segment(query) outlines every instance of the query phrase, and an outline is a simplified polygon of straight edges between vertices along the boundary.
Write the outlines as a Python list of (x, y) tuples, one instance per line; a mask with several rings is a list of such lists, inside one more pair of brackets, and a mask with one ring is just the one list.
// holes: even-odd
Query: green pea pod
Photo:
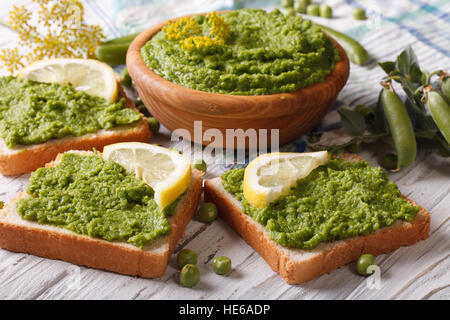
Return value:
[(441, 83), (441, 90), (445, 97), (450, 101), (450, 77), (447, 77), (443, 79)]
[(450, 107), (442, 96), (438, 92), (434, 91), (430, 91), (427, 93), (428, 99), (428, 107), (434, 121), (442, 134), (448, 143), (450, 144)]
[(128, 72), (128, 70), (126, 66), (120, 73), (120, 80), (121, 84), (125, 87), (131, 87), (132, 85), (132, 80)]
[(327, 34), (335, 39), (343, 48), (352, 62), (361, 65), (366, 63), (370, 58), (368, 53), (364, 47), (358, 42), (352, 38), (342, 33), (328, 27), (319, 24), (315, 24)]
[(404, 104), (397, 94), (390, 88), (384, 87), (381, 98), (383, 109), (390, 129), (397, 155), (397, 170), (410, 165), (414, 162), (417, 150), (415, 135), (410, 117)]
[(95, 53), (97, 59), (103, 62), (113, 65), (120, 65), (126, 63), (126, 55), (129, 47), (129, 43), (119, 43), (117, 44), (113, 44), (101, 45), (96, 48)]
[(127, 43), (129, 44), (136, 38), (139, 33), (134, 33), (136, 34), (132, 34), (120, 37), (103, 42), (102, 45), (119, 44)]

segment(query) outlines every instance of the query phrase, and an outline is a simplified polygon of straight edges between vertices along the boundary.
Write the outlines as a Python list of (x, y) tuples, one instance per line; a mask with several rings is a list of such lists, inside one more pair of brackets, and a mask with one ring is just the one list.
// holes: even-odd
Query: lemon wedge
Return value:
[(246, 200), (255, 207), (267, 207), (269, 204), (280, 196), (285, 194), (296, 184), (297, 180), (308, 176), (316, 167), (326, 164), (329, 160), (328, 151), (320, 151), (322, 152), (302, 153), (280, 153), (280, 152), (265, 154), (256, 158), (249, 164), (245, 170), (243, 184), (243, 193)]
[(91, 95), (103, 98), (107, 101), (112, 102), (116, 101), (118, 96), (118, 86), (116, 76), (112, 68), (108, 65), (99, 61), (91, 59), (51, 59), (38, 61), (31, 64), (21, 70), (18, 75), (19, 78), (27, 79), (41, 82), (65, 84), (71, 83), (76, 90), (84, 91)]
[(155, 200), (159, 207), (163, 209), (174, 201), (186, 191), (191, 181), (191, 169), (189, 161), (182, 155), (177, 152), (161, 147), (149, 144), (136, 142), (125, 142), (105, 146), (103, 152), (103, 159), (113, 161), (125, 167), (127, 171), (136, 175), (136, 177), (142, 180), (153, 188)]

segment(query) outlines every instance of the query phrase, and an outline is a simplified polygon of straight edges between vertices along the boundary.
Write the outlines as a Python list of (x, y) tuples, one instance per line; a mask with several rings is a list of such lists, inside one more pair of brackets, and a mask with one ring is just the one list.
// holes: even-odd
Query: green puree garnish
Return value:
[(43, 143), (54, 138), (61, 138), (67, 136), (80, 136), (103, 129), (110, 129), (120, 125), (126, 125), (134, 123), (141, 119), (141, 115), (132, 109), (124, 108), (124, 99), (111, 103), (99, 97), (92, 96), (82, 91), (77, 91), (70, 85), (62, 85), (55, 83), (44, 83), (21, 79), (10, 76), (0, 77), (0, 136), (5, 142), (9, 149), (17, 145), (26, 145)]
[(44, 224), (48, 224), (68, 229), (77, 233), (110, 241), (123, 241), (141, 247), (160, 236), (170, 233), (172, 227), (166, 217), (173, 215), (177, 201), (162, 211), (155, 202), (152, 188), (148, 185), (127, 172), (123, 167), (113, 162), (103, 160), (99, 155), (81, 155), (73, 153), (67, 153), (63, 155), (61, 163), (54, 167), (37, 169), (31, 176), (27, 192), (33, 196), (19, 201), (17, 205), (17, 211), (22, 218)]
[(248, 215), (256, 221), (264, 225), (270, 236), (274, 241), (284, 246), (305, 249), (312, 249), (321, 243), (348, 238), (360, 235), (367, 235), (380, 228), (391, 225), (398, 220), (413, 221), (420, 208), (412, 205), (402, 198), (396, 184), (388, 180), (388, 176), (381, 168), (369, 166), (366, 161), (350, 162), (339, 160), (331, 160), (327, 165), (317, 168), (307, 177), (298, 181), (296, 186), (290, 190), (289, 194), (282, 196), (265, 208), (255, 208), (246, 201), (243, 195), (242, 186), (244, 174), (244, 169), (234, 169), (223, 174), (221, 178), (224, 188), (238, 199), (242, 204), (244, 213)]
[(336, 62), (340, 59), (339, 53), (330, 39), (316, 26), (299, 16), (286, 16), (276, 9), (270, 13), (256, 9), (243, 9), (221, 14), (212, 13), (207, 16), (199, 15), (172, 22), (148, 41), (140, 52), (147, 66), (162, 77), (176, 84), (198, 90), (225, 94), (242, 95), (260, 95), (291, 92), (324, 81), (333, 70)]

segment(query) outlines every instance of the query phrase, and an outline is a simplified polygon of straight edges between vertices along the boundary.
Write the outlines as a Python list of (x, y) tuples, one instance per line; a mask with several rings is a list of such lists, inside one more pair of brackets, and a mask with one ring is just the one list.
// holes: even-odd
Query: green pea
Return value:
[(371, 274), (374, 272), (370, 272), (370, 274), (367, 270), (369, 266), (373, 265), (377, 265), (375, 257), (371, 254), (362, 254), (358, 259), (356, 264), (356, 268), (359, 274), (366, 276)]
[(297, 0), (294, 5), (294, 10), (298, 13), (306, 14), (306, 9), (310, 2), (305, 0)]
[(292, 8), (287, 8), (286, 11), (286, 15), (289, 16), (295, 16), (296, 14), (295, 10)]
[(183, 268), (185, 265), (189, 264), (196, 265), (197, 261), (197, 254), (195, 251), (188, 249), (183, 249), (178, 253), (176, 261), (177, 261), (177, 265), (179, 269)]
[(365, 10), (361, 8), (357, 8), (353, 9), (353, 18), (356, 20), (366, 20), (367, 18)]
[(346, 147), (347, 151), (351, 152), (352, 153), (356, 153), (360, 152), (363, 148), (363, 147), (362, 143), (354, 143)]
[(4, 202), (2, 201), (0, 201), (0, 209), (3, 209), (4, 205)]
[(207, 223), (214, 221), (217, 217), (218, 213), (218, 210), (214, 203), (206, 202), (199, 209), (197, 213), (197, 220)]
[(225, 275), (229, 273), (231, 271), (232, 265), (231, 259), (225, 256), (216, 256), (212, 261), (212, 266), (215, 273), (219, 275)]
[(155, 118), (153, 117), (149, 117), (148, 119), (147, 117), (147, 121), (150, 129), (153, 134), (153, 136), (155, 136), (159, 133), (160, 125), (159, 121)]
[(182, 269), (180, 273), (180, 285), (181, 285), (185, 287), (193, 287), (199, 283), (200, 279), (200, 273), (198, 269), (195, 265), (191, 264), (186, 264)]
[(294, 4), (294, 0), (282, 0), (281, 3), (282, 7), (287, 8), (292, 8)]
[(330, 6), (322, 4), (321, 6), (320, 4), (320, 15), (321, 17), (330, 19), (333, 16), (332, 9)]
[(384, 168), (388, 170), (394, 170), (398, 167), (397, 166), (398, 159), (396, 155), (392, 153), (387, 153), (382, 159), (380, 163), (380, 165)]
[(306, 11), (307, 14), (313, 16), (320, 16), (320, 12), (319, 5), (315, 4), (311, 4), (307, 6)]
[(204, 172), (208, 171), (207, 170), (207, 166), (206, 162), (202, 159), (196, 159), (192, 161), (191, 166), (191, 167), (201, 171)]

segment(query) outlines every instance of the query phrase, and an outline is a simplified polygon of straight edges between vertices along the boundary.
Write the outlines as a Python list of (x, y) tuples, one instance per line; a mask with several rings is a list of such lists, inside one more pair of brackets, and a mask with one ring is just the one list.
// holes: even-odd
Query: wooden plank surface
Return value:
[[(402, 192), (432, 212), (430, 238), (411, 247), (406, 247), (377, 258), (381, 271), (381, 289), (368, 289), (366, 279), (356, 274), (353, 263), (302, 285), (294, 286), (288, 285), (268, 267), (261, 257), (220, 220), (207, 224), (191, 221), (176, 250), (188, 247), (199, 253), (199, 268), (202, 276), (200, 284), (193, 289), (182, 288), (178, 284), (178, 271), (174, 266), (173, 256), (165, 275), (159, 279), (152, 280), (120, 275), (109, 272), (71, 265), (65, 262), (45, 259), (29, 255), (0, 250), (0, 299), (446, 299), (450, 298), (450, 258), (449, 223), (450, 191), (450, 160), (431, 154), (421, 152), (413, 166), (403, 171), (391, 175), (391, 179), (397, 182)], [(28, 175), (10, 178), (0, 177), (0, 200), (9, 200), (26, 187)], [(210, 262), (215, 255), (228, 255), (233, 262), (233, 271), (226, 277), (219, 276), (212, 272)], [(367, 160), (376, 166), (377, 147), (361, 154)], [(170, 144), (163, 133), (156, 143)]]
[[(302, 285), (294, 286), (287, 285), (277, 274), (273, 272), (257, 253), (220, 220), (207, 225), (192, 220), (178, 245), (177, 251), (187, 247), (199, 253), (199, 266), (202, 276), (200, 284), (192, 290), (178, 286), (178, 272), (174, 265), (173, 258), (164, 276), (159, 279), (151, 280), (120, 275), (109, 272), (76, 266), (65, 262), (40, 258), (35, 256), (0, 250), (0, 299), (228, 299), (450, 299), (450, 241), (449, 237), (450, 201), (450, 160), (425, 152), (420, 152), (417, 161), (411, 167), (389, 176), (399, 185), (401, 192), (432, 212), (430, 238), (411, 247), (403, 248), (389, 254), (379, 256), (377, 260), (381, 270), (381, 289), (369, 289), (365, 278), (356, 275), (353, 263)], [(0, 200), (7, 202), (25, 189), (30, 175), (16, 177), (0, 177)], [(233, 271), (226, 278), (212, 273), (210, 263), (214, 255), (227, 255), (233, 260)], [(182, 149), (183, 145), (170, 142), (170, 133), (164, 129), (159, 137), (152, 142)], [(376, 158), (383, 149), (375, 146), (361, 156), (376, 166)], [(1, 30), (5, 33), (0, 42), (0, 47), (10, 46), (12, 39), (11, 31)], [(364, 78), (357, 84), (371, 91), (373, 82)], [(373, 79), (378, 79), (381, 74), (374, 70)], [(5, 17), (8, 11), (4, 11), (0, 16)], [(357, 72), (360, 66), (353, 66)], [(209, 164), (210, 169), (216, 166)], [(386, 37), (386, 41), (394, 40)], [(210, 173), (207, 178), (214, 177)], [(397, 33), (391, 33), (394, 38)]]

